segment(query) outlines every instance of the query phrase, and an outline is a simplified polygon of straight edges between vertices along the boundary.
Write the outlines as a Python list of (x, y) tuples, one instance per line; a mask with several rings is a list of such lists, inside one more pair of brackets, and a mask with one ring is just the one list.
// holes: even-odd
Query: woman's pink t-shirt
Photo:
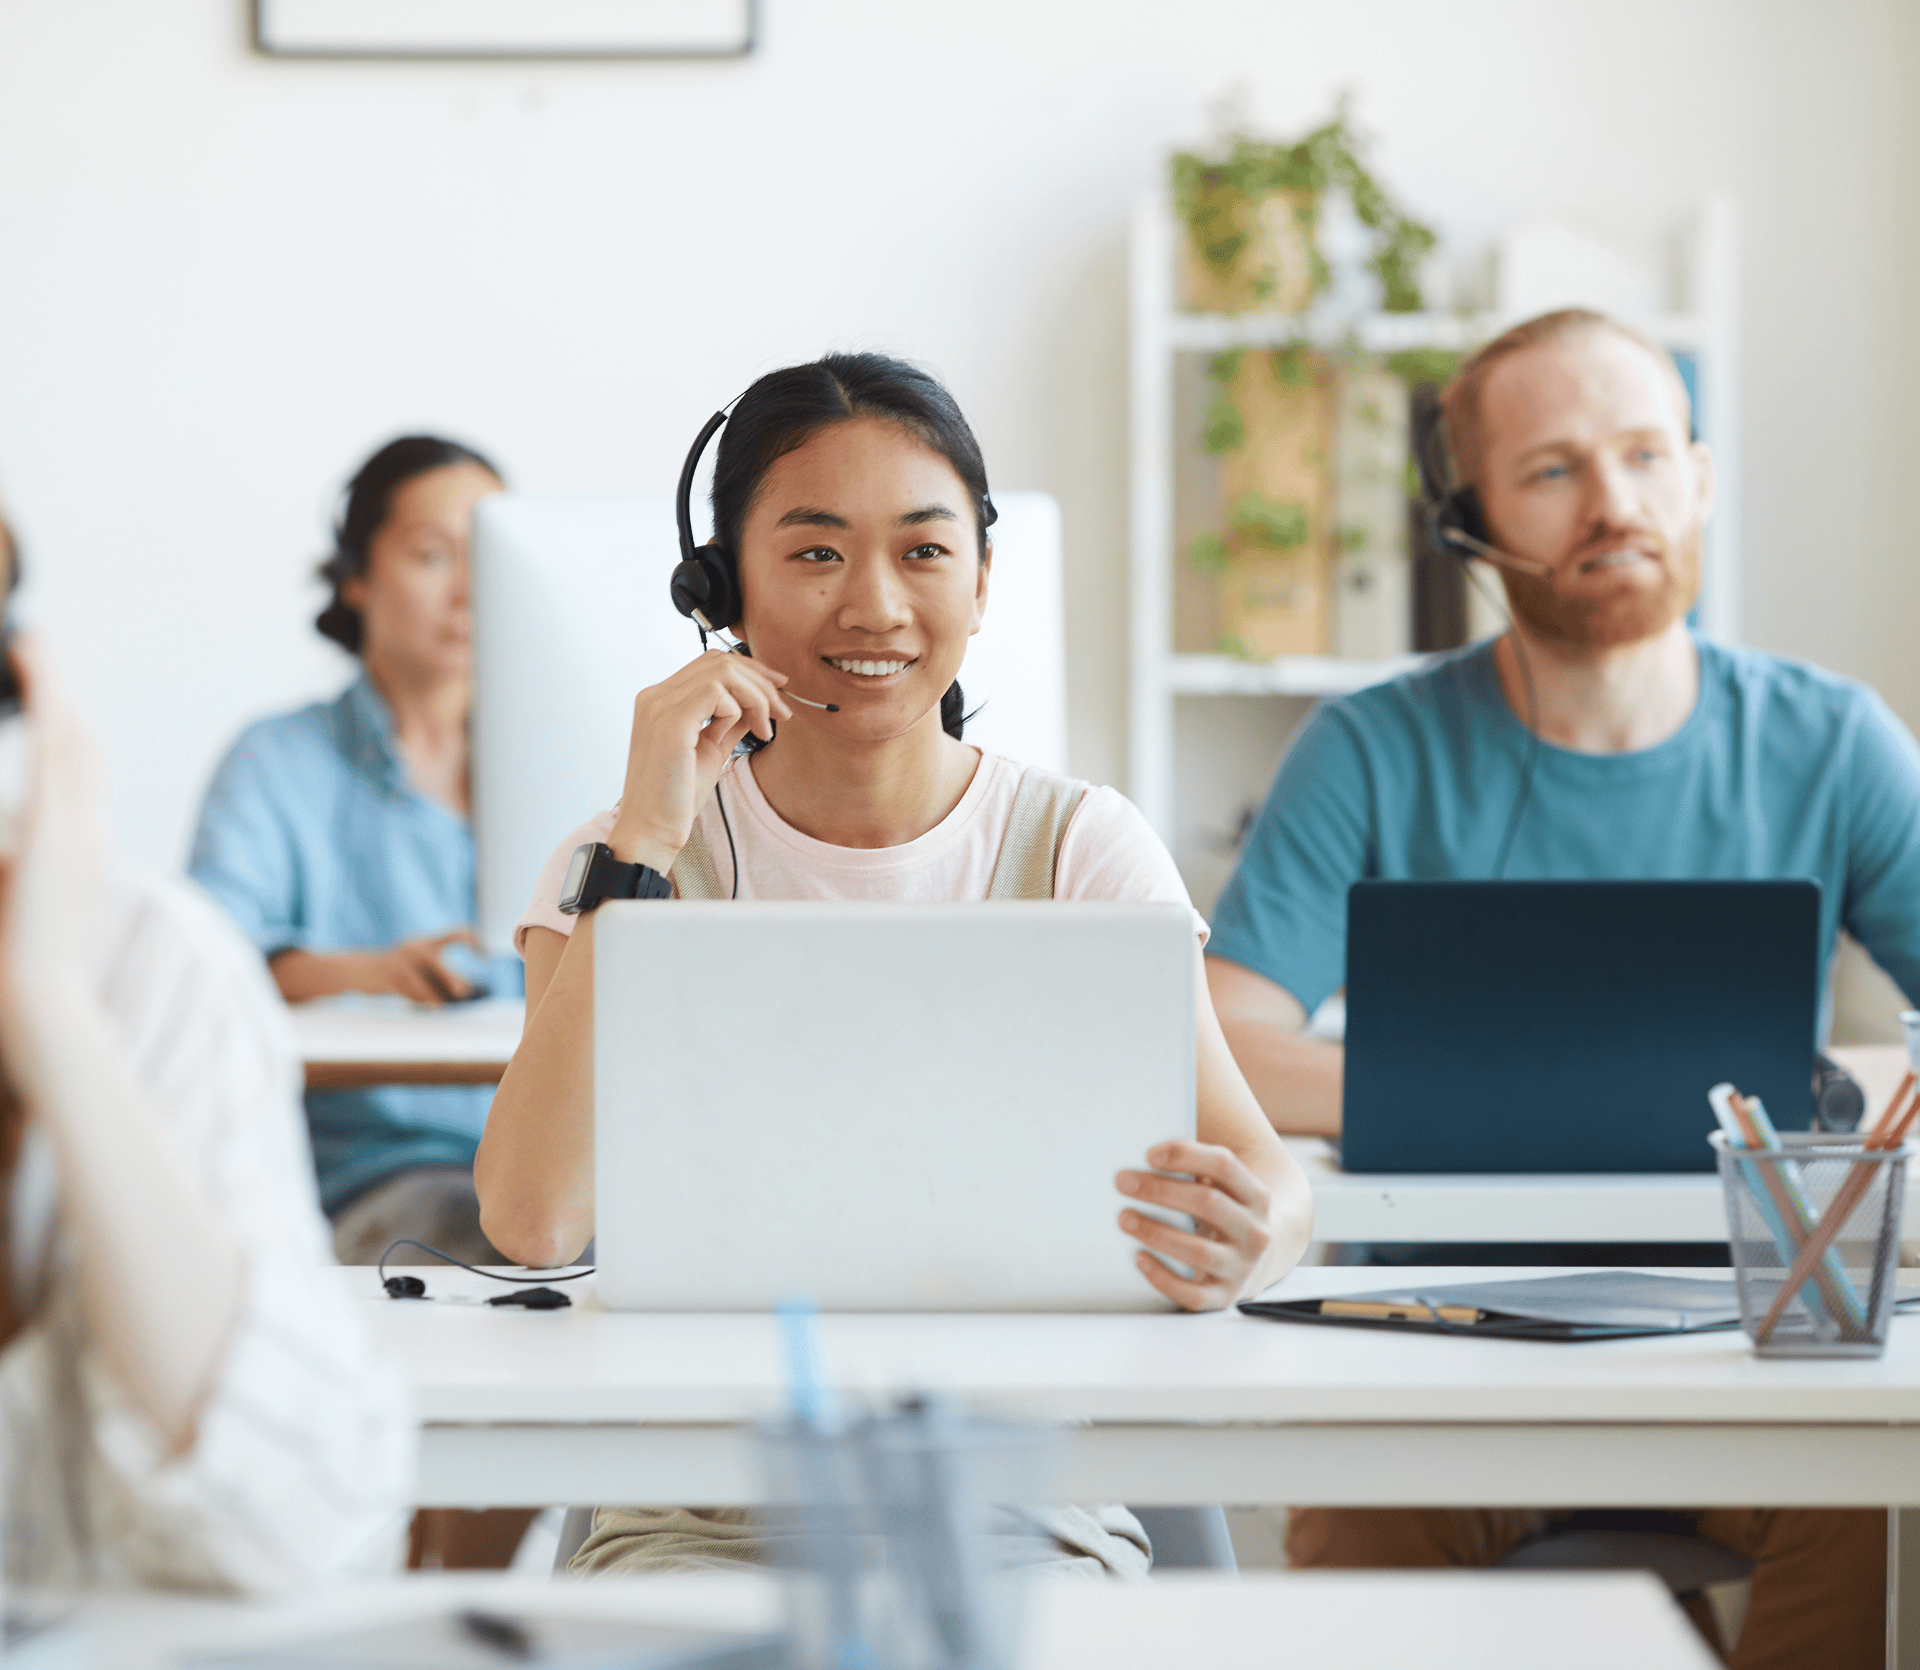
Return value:
[[(782, 820), (762, 795), (745, 756), (730, 761), (719, 780), (739, 859), (739, 899), (931, 902), (985, 901), (1023, 767), (1012, 759), (984, 752), (971, 784), (953, 810), (934, 829), (904, 845), (872, 849), (840, 847), (812, 839)], [(1109, 786), (1088, 791), (1061, 842), (1054, 897), (1071, 901), (1191, 903), (1169, 852), (1131, 802)], [(575, 921), (558, 910), (559, 891), (571, 854), (583, 842), (607, 839), (615, 814), (608, 809), (565, 837), (540, 873), (532, 902), (515, 929), (515, 946), (523, 952), (527, 929), (538, 926), (569, 935)], [(698, 818), (721, 888), (731, 893), (734, 879), (725, 828), (713, 796), (707, 796)], [(1196, 930), (1203, 944), (1208, 928), (1196, 912)]]

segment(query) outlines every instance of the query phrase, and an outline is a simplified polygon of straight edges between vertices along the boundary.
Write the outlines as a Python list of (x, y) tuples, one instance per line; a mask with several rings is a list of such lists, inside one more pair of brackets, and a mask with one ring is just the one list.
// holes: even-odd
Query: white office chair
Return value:
[(1207, 1570), (1238, 1574), (1238, 1565), (1223, 1507), (1211, 1506), (1141, 1507), (1133, 1510), (1149, 1537), (1153, 1552), (1152, 1569), (1155, 1573), (1174, 1570)]
[(594, 1511), (592, 1507), (574, 1506), (567, 1508), (560, 1532), (553, 1567), (553, 1575), (557, 1577), (566, 1575), (570, 1561), (583, 1545), (590, 1533)]

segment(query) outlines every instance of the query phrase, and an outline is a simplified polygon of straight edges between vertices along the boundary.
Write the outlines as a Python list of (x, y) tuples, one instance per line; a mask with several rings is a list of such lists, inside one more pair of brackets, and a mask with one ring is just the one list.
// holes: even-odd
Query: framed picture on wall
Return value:
[(360, 58), (621, 58), (741, 56), (753, 50), (755, 0), (254, 0), (254, 46), (264, 54), (305, 57)]

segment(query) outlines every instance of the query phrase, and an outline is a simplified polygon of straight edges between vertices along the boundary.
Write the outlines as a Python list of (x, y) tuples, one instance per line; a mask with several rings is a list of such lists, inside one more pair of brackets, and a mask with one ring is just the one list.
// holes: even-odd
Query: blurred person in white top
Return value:
[[(373, 1355), (334, 1272), (307, 1156), (290, 1031), (257, 957), (214, 906), (186, 884), (121, 874), (104, 853), (95, 801), (95, 755), (39, 645), (20, 638), (11, 647), (32, 735), (17, 842), (0, 861), (0, 1484), (4, 1494), (7, 1582), (18, 1587), (174, 1586), (268, 1592), (395, 1563), (413, 1472), (413, 1415), (398, 1376)], [(0, 555), (16, 573), (13, 539), (0, 521)]]

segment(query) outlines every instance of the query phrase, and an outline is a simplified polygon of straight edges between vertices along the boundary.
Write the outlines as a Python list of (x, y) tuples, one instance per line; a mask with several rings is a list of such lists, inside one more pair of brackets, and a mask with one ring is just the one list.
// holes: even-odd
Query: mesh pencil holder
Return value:
[(762, 1425), (757, 1432), (766, 1499), (762, 1511), (769, 1562), (782, 1572), (788, 1624), (787, 1670), (1015, 1670), (1026, 1569), (1050, 1539), (1015, 1503), (1047, 1499), (1057, 1439), (1052, 1428), (974, 1417), (938, 1399), (916, 1399), (830, 1431), (787, 1420)]
[[(1730, 1243), (1744, 1327), (1761, 1356), (1871, 1357), (1883, 1354), (1892, 1313), (1909, 1147), (1869, 1150), (1859, 1137), (1820, 1133), (1782, 1132), (1780, 1149), (1750, 1150), (1731, 1145), (1723, 1132), (1711, 1135), (1726, 1196)], [(1843, 1218), (1824, 1251), (1812, 1257), (1806, 1247), (1824, 1231), (1836, 1212)]]

